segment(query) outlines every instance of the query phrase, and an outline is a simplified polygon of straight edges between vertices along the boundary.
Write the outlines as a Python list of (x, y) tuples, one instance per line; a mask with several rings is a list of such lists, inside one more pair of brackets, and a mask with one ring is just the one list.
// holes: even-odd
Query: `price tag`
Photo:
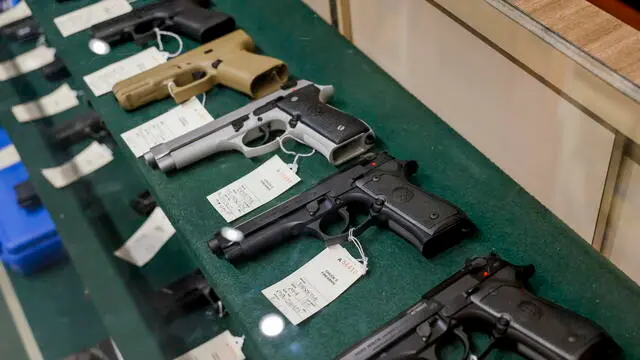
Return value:
[(196, 98), (193, 98), (188, 101), (157, 117), (141, 125), (120, 135), (137, 158), (154, 146), (166, 142), (186, 133), (207, 123), (214, 120), (212, 117)]
[(26, 18), (32, 15), (31, 11), (26, 2), (23, 0), (12, 8), (4, 12), (0, 13), (0, 27), (3, 27), (12, 23)]
[(176, 358), (173, 360), (244, 360), (246, 358), (242, 351), (242, 347), (244, 340), (244, 336), (240, 337), (235, 337), (227, 330), (207, 342)]
[(11, 111), (19, 123), (27, 122), (54, 115), (67, 110), (76, 106), (80, 103), (77, 98), (77, 94), (69, 85), (65, 83), (51, 93), (33, 101), (13, 106), (12, 105)]
[(10, 145), (0, 148), (0, 170), (7, 168), (21, 161), (21, 159), (14, 145), (10, 143)]
[(104, 166), (113, 160), (113, 155), (111, 150), (105, 145), (94, 141), (85, 149), (63, 165), (51, 168), (42, 169), (41, 172), (46, 179), (56, 188), (61, 188), (67, 186), (84, 176), (88, 175)]
[(301, 180), (280, 158), (279, 156), (275, 155), (253, 171), (221, 189), (208, 196), (207, 199), (212, 205), (223, 217), (228, 223), (272, 200), (279, 195)]
[(132, 6), (125, 0), (102, 0), (102, 1), (92, 4), (58, 17), (54, 18), (54, 22), (63, 36), (63, 38), (89, 28), (94, 25), (132, 11)]
[(329, 304), (347, 289), (366, 272), (363, 266), (351, 256), (349, 252), (340, 245), (334, 245), (327, 248), (296, 271), (284, 279), (262, 291), (263, 295), (295, 326)]
[(15, 57), (14, 59), (4, 61), (0, 63), (0, 80), (3, 81), (14, 77), (40, 68), (54, 61), (55, 57), (55, 49), (42, 45)]
[(134, 55), (109, 65), (97, 71), (83, 77), (83, 78), (95, 96), (100, 96), (110, 92), (116, 83), (145, 71), (166, 62), (166, 58), (156, 47), (151, 47)]
[(128, 239), (124, 245), (114, 252), (114, 255), (135, 265), (142, 267), (151, 260), (170, 238), (174, 235), (176, 231), (169, 220), (166, 215), (160, 207), (156, 207), (148, 218), (132, 236)]

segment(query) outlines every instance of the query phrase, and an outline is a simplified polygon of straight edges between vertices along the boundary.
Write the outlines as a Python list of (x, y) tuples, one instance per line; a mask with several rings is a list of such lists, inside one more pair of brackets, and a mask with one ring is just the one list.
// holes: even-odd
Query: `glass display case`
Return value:
[[(61, 31), (59, 17), (94, 3), (88, 0), (65, 1), (29, 0), (28, 5), (43, 35), (22, 41), (2, 39), (1, 60), (10, 62), (40, 46), (55, 49), (55, 56), (69, 71), (47, 74), (41, 67), (7, 79), (0, 84), (1, 127), (6, 130), (30, 176), (32, 185), (49, 213), (91, 304), (81, 331), (75, 328), (74, 336), (96, 340), (111, 337), (124, 359), (174, 359), (228, 330), (240, 340), (247, 359), (332, 359), (420, 300), (424, 294), (463, 267), (466, 259), (496, 253), (516, 265), (536, 265), (529, 290), (601, 325), (632, 359), (640, 355), (638, 326), (640, 289), (497, 167), (299, 0), (250, 1), (218, 0), (210, 9), (230, 15), (257, 45), (246, 49), (281, 60), (288, 68), (289, 79), (296, 79), (292, 89), (300, 91), (303, 78), (316, 84), (309, 108), (277, 105), (276, 101), (307, 101), (300, 92), (286, 94), (234, 114), (233, 131), (242, 133), (251, 119), (274, 122), (270, 128), (256, 127), (250, 149), (270, 144), (270, 151), (248, 158), (240, 151), (223, 151), (165, 173), (149, 165), (142, 154), (161, 142), (153, 134), (175, 137), (173, 120), (189, 128), (196, 120), (167, 115), (163, 123), (153, 119), (180, 108), (188, 118), (203, 115), (210, 126), (230, 119), (225, 115), (253, 102), (249, 96), (228, 86), (216, 86), (179, 106), (172, 98), (195, 82), (201, 84), (236, 60), (225, 55), (205, 66), (190, 59), (160, 72), (158, 76), (187, 67), (187, 73), (146, 86), (158, 99), (126, 110), (124, 103), (135, 98), (109, 91), (97, 96), (95, 85), (111, 81), (109, 74), (92, 83), (86, 76), (158, 44), (155, 36), (162, 37), (163, 52), (190, 51), (201, 45), (187, 33), (179, 41), (153, 29), (134, 28), (146, 41), (125, 41), (98, 49), (89, 29), (67, 34)], [(270, 241), (278, 245), (247, 250), (245, 259), (230, 262), (230, 253), (211, 252), (221, 241), (221, 231), (228, 246), (246, 246), (250, 233), (236, 234), (231, 227), (246, 229), (245, 221), (323, 183), (336, 210), (305, 228), (274, 221), (285, 218), (295, 201), (272, 216)], [(353, 258), (367, 258), (367, 268), (332, 301), (304, 292), (310, 275), (296, 273), (296, 280), (284, 285), (280, 281), (311, 262), (331, 244), (337, 238)], [(346, 196), (339, 199), (338, 188), (321, 180), (353, 166), (338, 155), (366, 152), (391, 154), (402, 167), (381, 170), (377, 181), (395, 174), (385, 197), (371, 195), (365, 202)], [(246, 184), (224, 195), (241, 216), (221, 213), (211, 195), (250, 173), (265, 187), (273, 186), (251, 172), (277, 156), (286, 164), (296, 163), (298, 181), (290, 180), (274, 197), (254, 195), (256, 206), (239, 197)], [(352, 145), (330, 154), (305, 131), (318, 131), (308, 119), (336, 114), (319, 104), (318, 99), (347, 114), (329, 128), (343, 135), (347, 121), (362, 119), (367, 125), (359, 150)], [(269, 131), (295, 128), (306, 125), (295, 137), (318, 148), (313, 156), (304, 145), (279, 142)], [(195, 273), (205, 277), (182, 296), (171, 284)], [(375, 200), (388, 201), (399, 220), (375, 212)], [(277, 107), (288, 111), (288, 122), (259, 116)], [(473, 335), (473, 353), (479, 354), (489, 343), (488, 335)], [(313, 216), (328, 203), (307, 201), (300, 209)], [(459, 356), (463, 346), (455, 342), (442, 348), (442, 356)], [(521, 355), (499, 349), (487, 359), (519, 359)], [(146, 239), (138, 233), (145, 225), (167, 242)], [(45, 358), (61, 356), (53, 344), (40, 346)], [(426, 226), (432, 249), (412, 231)], [(67, 90), (73, 93), (70, 105), (51, 96)], [(448, 225), (457, 227), (468, 217), (462, 236), (452, 236)], [(103, 155), (79, 160), (91, 147), (98, 147)], [(288, 73), (279, 66), (271, 75), (283, 83)], [(345, 188), (356, 189), (356, 177), (339, 183)], [(270, 297), (265, 289), (280, 283), (280, 292)], [(418, 202), (416, 211), (403, 210), (401, 204)], [(67, 20), (67, 30), (89, 20)], [(368, 157), (369, 167), (381, 166), (379, 157)], [(129, 6), (139, 8), (155, 1), (137, 0)], [(15, 106), (39, 99), (38, 103), (17, 110)], [(122, 134), (138, 128), (134, 141)], [(278, 296), (288, 311), (273, 306)], [(131, 238), (141, 243), (120, 249)], [(135, 264), (131, 257), (152, 258)], [(129, 66), (130, 76), (143, 71)], [(449, 222), (439, 222), (440, 210)], [(68, 169), (45, 170), (63, 165)], [(454, 222), (451, 211), (461, 216)], [(294, 326), (291, 312), (298, 313)]]

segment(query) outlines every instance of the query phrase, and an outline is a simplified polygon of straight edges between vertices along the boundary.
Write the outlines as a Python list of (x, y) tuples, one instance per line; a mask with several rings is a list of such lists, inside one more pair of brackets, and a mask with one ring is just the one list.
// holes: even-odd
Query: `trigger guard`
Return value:
[(462, 360), (469, 360), (470, 358), (471, 350), (471, 346), (470, 342), (469, 337), (460, 326), (453, 331), (454, 335), (459, 338), (462, 343), (463, 343), (464, 351), (463, 355), (461, 359)]

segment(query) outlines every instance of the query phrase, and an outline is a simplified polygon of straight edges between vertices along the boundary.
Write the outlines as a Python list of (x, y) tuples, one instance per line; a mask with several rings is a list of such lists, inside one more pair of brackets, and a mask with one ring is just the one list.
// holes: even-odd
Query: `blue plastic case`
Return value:
[[(20, 162), (0, 170), (0, 257), (7, 267), (14, 271), (27, 275), (35, 272), (66, 257), (66, 253), (62, 243), (56, 231), (55, 225), (46, 209), (42, 205), (34, 210), (28, 210), (21, 207), (17, 201), (14, 186), (29, 179), (28, 173), (23, 164)], [(0, 150), (11, 143), (5, 131), (0, 128)]]

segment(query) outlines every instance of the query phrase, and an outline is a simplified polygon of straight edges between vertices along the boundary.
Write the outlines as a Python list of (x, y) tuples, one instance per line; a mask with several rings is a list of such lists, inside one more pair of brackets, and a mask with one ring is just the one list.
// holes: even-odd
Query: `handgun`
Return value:
[[(145, 161), (153, 167), (165, 172), (178, 170), (215, 153), (228, 150), (237, 150), (250, 158), (276, 150), (280, 145), (280, 140), (272, 134), (277, 134), (284, 139), (288, 135), (303, 142), (320, 152), (333, 164), (341, 164), (364, 153), (374, 144), (375, 136), (370, 127), (363, 121), (326, 104), (335, 92), (332, 86), (321, 86), (306, 80), (290, 81), (283, 89), (257, 100), (222, 117), (172, 140), (152, 147), (144, 156)], [(261, 140), (257, 146), (249, 146), (254, 140)]]
[(16, 21), (5, 26), (0, 29), (2, 37), (6, 38), (13, 41), (23, 42), (31, 40), (36, 39), (43, 33), (39, 25), (33, 17), (28, 17), (21, 20)]
[[(417, 172), (418, 166), (415, 161), (401, 161), (384, 152), (376, 154), (367, 154), (356, 164), (323, 180), (314, 187), (267, 211), (239, 225), (235, 229), (223, 228), (215, 234), (208, 244), (211, 251), (234, 264), (257, 257), (269, 249), (296, 237), (307, 235), (324, 240), (327, 246), (346, 242), (351, 235), (358, 236), (371, 226), (387, 227), (408, 242), (428, 259), (473, 233), (474, 226), (464, 213), (454, 205), (434, 195), (427, 193), (409, 181), (410, 177)], [(340, 234), (328, 235), (327, 230), (340, 223), (345, 224)], [(367, 219), (357, 224), (356, 220), (363, 217)]]
[(157, 100), (163, 99), (171, 95), (177, 103), (181, 103), (196, 95), (207, 91), (217, 84), (225, 85), (254, 98), (259, 98), (278, 90), (288, 77), (287, 66), (280, 60), (262, 55), (253, 54), (256, 48), (252, 39), (243, 30), (238, 30), (201, 46), (148, 70), (115, 84), (112, 90), (117, 100), (124, 109), (131, 110)]
[(60, 58), (56, 56), (54, 61), (42, 67), (42, 72), (46, 80), (51, 82), (55, 82), (60, 81), (71, 76), (68, 69), (64, 63)]
[[(482, 360), (498, 348), (514, 352), (530, 360), (614, 360), (621, 354), (620, 348), (605, 330), (590, 320), (547, 300), (539, 298), (527, 291), (527, 284), (535, 270), (534, 265), (516, 266), (494, 254), (484, 257), (478, 257), (467, 260), (463, 268), (424, 295), (420, 301), (413, 305), (373, 333), (338, 356), (337, 360), (367, 360), (371, 359), (398, 360), (418, 359), (433, 360), (439, 359), (438, 346), (457, 341), (464, 349), (461, 360), (475, 359)], [(469, 332), (482, 332), (490, 335), (490, 344), (479, 354), (475, 355)]]
[(49, 137), (52, 143), (62, 148), (67, 148), (88, 139), (99, 139), (109, 135), (108, 131), (99, 114), (95, 110), (91, 109), (90, 110), (63, 123), (57, 125), (52, 128), (49, 133)]
[(94, 39), (102, 40), (112, 46), (131, 41), (137, 44), (142, 45), (156, 38), (155, 29), (170, 31), (180, 35), (184, 35), (202, 43), (207, 42), (233, 31), (235, 27), (235, 20), (228, 15), (217, 11), (208, 10), (210, 0), (165, 0), (136, 8), (132, 11), (91, 27), (90, 32)]
[(196, 270), (150, 294), (147, 298), (152, 308), (154, 308), (162, 320), (166, 323), (170, 322), (185, 315), (207, 307), (211, 307), (221, 319), (226, 313), (223, 303), (210, 285), (200, 269)]

